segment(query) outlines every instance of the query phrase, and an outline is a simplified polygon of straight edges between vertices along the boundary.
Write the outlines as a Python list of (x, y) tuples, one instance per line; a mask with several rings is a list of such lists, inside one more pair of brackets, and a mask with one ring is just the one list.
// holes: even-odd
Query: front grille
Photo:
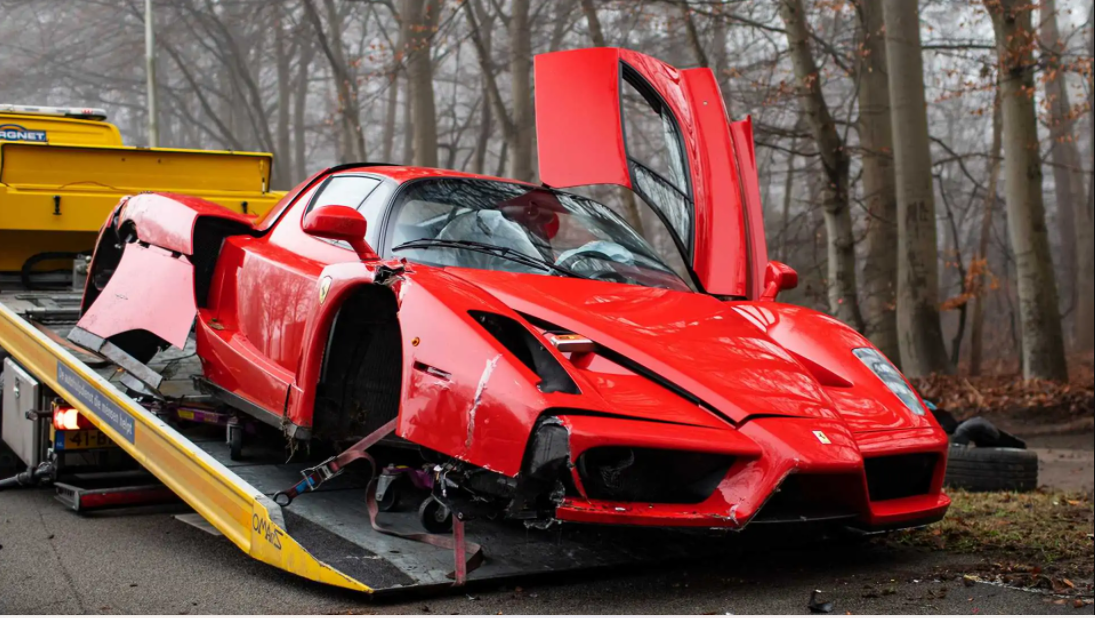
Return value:
[(865, 465), (870, 500), (874, 502), (899, 499), (929, 494), (939, 460), (938, 454), (915, 454), (867, 459)]
[(854, 518), (857, 514), (856, 504), (862, 501), (862, 479), (857, 475), (828, 475), (796, 474), (788, 477), (763, 506), (752, 523), (763, 524), (809, 522)]
[(697, 504), (709, 498), (727, 474), (734, 461), (732, 456), (677, 451), (620, 447), (598, 447), (585, 452), (578, 458), (578, 471), (588, 497), (595, 500), (668, 504)]

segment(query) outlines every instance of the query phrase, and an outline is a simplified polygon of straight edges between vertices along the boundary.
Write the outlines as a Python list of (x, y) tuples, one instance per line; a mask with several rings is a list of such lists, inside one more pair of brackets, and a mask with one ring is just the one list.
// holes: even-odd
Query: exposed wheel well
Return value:
[(312, 434), (320, 439), (338, 441), (364, 437), (398, 416), (402, 383), (402, 340), (396, 300), (390, 289), (382, 286), (366, 285), (351, 293), (339, 309), (329, 334), (317, 391)]
[[(224, 241), (229, 236), (248, 233), (250, 228), (238, 222), (211, 216), (197, 217), (194, 232), (194, 255), (188, 257), (194, 272), (194, 295), (197, 306), (206, 306), (213, 275)], [(139, 234), (134, 221), (120, 219), (119, 211), (115, 211), (97, 246), (85, 286), (85, 292), (81, 308), (81, 316), (89, 310), (110, 281), (121, 261), (126, 245), (139, 242)], [(149, 363), (158, 351), (168, 348), (169, 344), (157, 335), (137, 328), (108, 338), (111, 342), (143, 364)]]

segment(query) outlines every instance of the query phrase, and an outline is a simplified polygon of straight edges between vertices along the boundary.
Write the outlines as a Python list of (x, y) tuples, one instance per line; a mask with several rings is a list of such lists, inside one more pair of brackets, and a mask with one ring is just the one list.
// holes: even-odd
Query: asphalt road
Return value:
[(481, 587), (445, 596), (379, 601), (306, 582), (246, 557), (224, 538), (211, 536), (175, 519), (171, 510), (145, 510), (87, 516), (68, 512), (53, 500), (51, 490), (0, 492), (0, 614), (123, 613), (172, 614), (328, 613), (539, 614), (805, 614), (811, 590), (820, 589), (834, 605), (834, 614), (1007, 614), (1020, 613), (1093, 615), (1092, 606), (1076, 609), (1071, 602), (1059, 606), (1043, 595), (981, 585), (967, 587), (960, 583), (961, 570), (978, 559), (865, 546), (822, 545), (748, 548), (720, 560), (689, 564), (670, 564), (640, 571), (573, 575)]

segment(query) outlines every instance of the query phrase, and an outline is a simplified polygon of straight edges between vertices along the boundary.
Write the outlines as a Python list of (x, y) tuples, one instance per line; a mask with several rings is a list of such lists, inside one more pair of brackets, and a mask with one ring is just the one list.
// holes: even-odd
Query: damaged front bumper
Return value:
[[(946, 438), (939, 431), (919, 429), (854, 435), (840, 422), (812, 419), (768, 418), (748, 422), (736, 430), (720, 430), (608, 418), (572, 415), (558, 417), (570, 436), (570, 482), (567, 494), (555, 511), (555, 519), (563, 522), (632, 526), (706, 528), (740, 530), (753, 523), (832, 522), (870, 532), (923, 526), (943, 519), (951, 502), (942, 492), (947, 450)], [(643, 468), (643, 458), (657, 452), (666, 469), (653, 476), (650, 467)], [(589, 454), (610, 451), (591, 466)], [(628, 478), (631, 467), (639, 477)], [(706, 493), (688, 493), (689, 487)], [(718, 474), (713, 481), (704, 475)]]

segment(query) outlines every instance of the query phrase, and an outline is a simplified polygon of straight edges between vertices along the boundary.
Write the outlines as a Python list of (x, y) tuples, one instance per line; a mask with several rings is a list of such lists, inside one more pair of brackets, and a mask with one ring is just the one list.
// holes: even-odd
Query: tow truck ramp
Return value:
[[(289, 464), (280, 444), (248, 446), (246, 458), (233, 462), (223, 434), (197, 424), (170, 424), (126, 394), (118, 382), (122, 372), (107, 364), (95, 370), (63, 345), (64, 327), (33, 325), (11, 306), (11, 296), (0, 296), (0, 350), (10, 355), (21, 368), (73, 407), (239, 548), (255, 559), (312, 581), (371, 594), (420, 591), (453, 586), (454, 553), (450, 550), (376, 531), (370, 522), (366, 493), (372, 472), (364, 462), (283, 508), (271, 496), (299, 482), (302, 470), (317, 463), (296, 454)], [(528, 529), (518, 524), (476, 520), (467, 523), (467, 540), (482, 546), (486, 562), (468, 575), (468, 584), (580, 570), (641, 565), (730, 553), (730, 540), (705, 532), (584, 527)], [(379, 513), (383, 527), (412, 533), (421, 531), (415, 513)], [(163, 391), (189, 389), (190, 375), (176, 368), (176, 377)], [(195, 361), (189, 351), (166, 362)], [(21, 311), (36, 306), (21, 295)]]

